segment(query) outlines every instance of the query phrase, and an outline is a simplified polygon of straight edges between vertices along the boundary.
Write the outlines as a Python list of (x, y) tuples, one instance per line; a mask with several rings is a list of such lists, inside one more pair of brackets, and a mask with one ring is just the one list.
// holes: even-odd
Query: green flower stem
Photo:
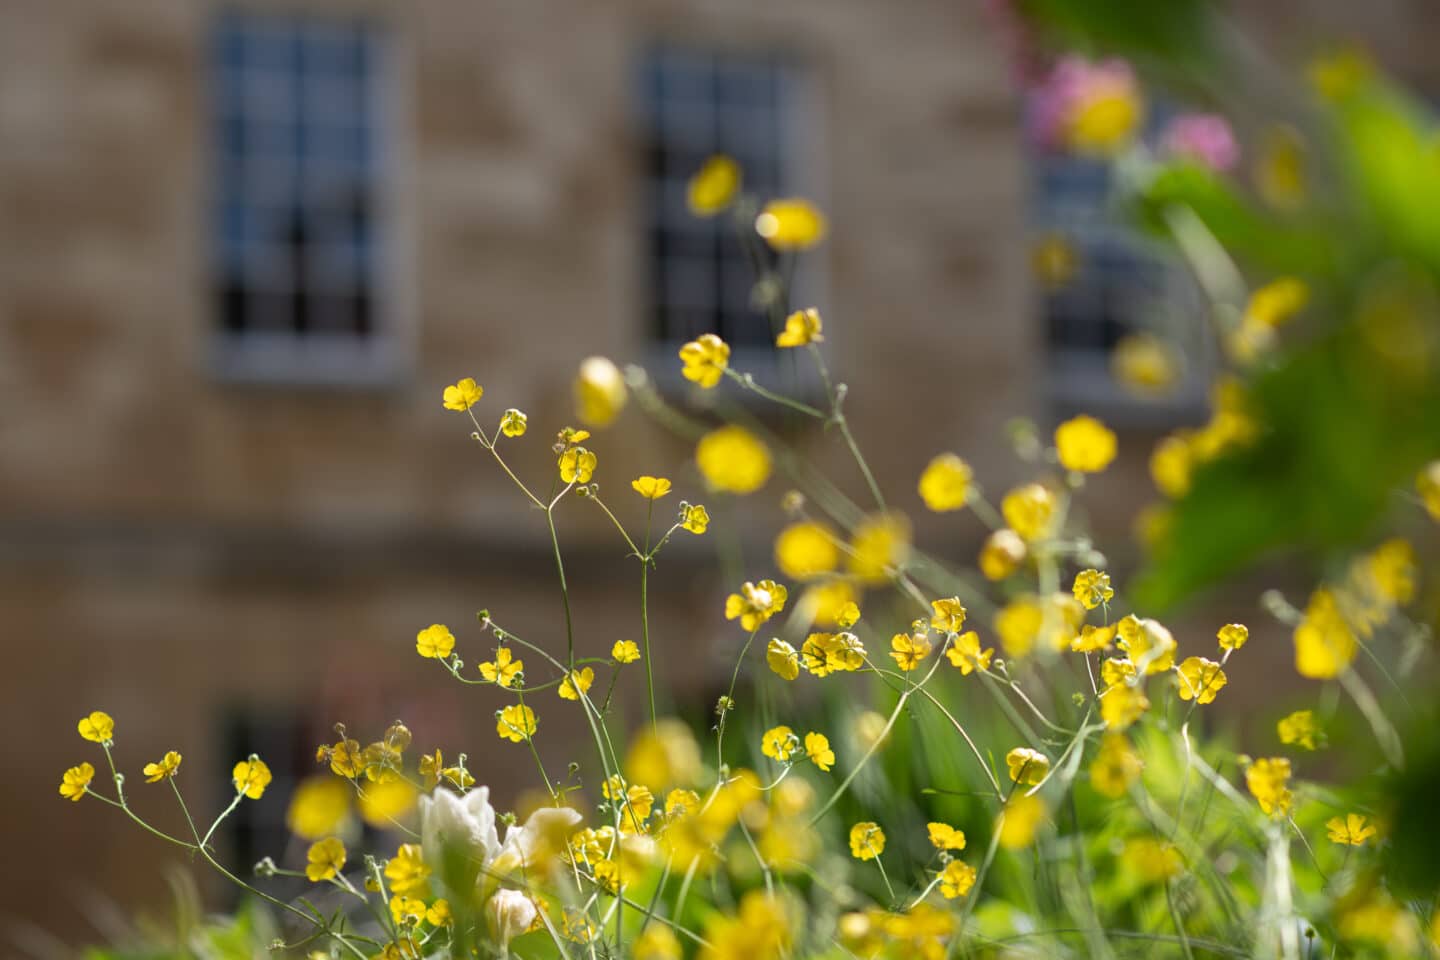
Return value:
[(648, 574), (651, 564), (650, 542), (654, 500), (647, 499), (647, 508), (645, 542), (645, 550), (641, 558), (641, 612), (642, 634), (649, 711), (652, 733), (659, 731), (653, 671), (653, 658), (651, 650), (648, 616)]

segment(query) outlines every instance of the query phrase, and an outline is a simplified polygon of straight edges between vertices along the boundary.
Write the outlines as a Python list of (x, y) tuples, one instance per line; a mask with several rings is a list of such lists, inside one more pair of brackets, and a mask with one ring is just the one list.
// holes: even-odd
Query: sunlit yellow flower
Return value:
[(1277, 733), (1282, 743), (1288, 745), (1298, 745), (1308, 750), (1315, 750), (1323, 745), (1324, 736), (1313, 711), (1307, 709), (1293, 712), (1280, 720), (1277, 724)]
[(353, 779), (362, 775), (364, 767), (361, 748), (358, 741), (351, 739), (343, 739), (331, 747), (322, 747), (322, 752), (317, 755), (317, 760), (321, 762), (328, 759), (332, 771), (338, 776)]
[(1326, 824), (1328, 838), (1337, 844), (1355, 846), (1363, 846), (1368, 839), (1377, 835), (1378, 830), (1364, 815), (1352, 812), (1342, 817), (1338, 816), (1328, 820)]
[(572, 428), (568, 426), (557, 432), (557, 441), (560, 445), (565, 447), (577, 445), (590, 438), (591, 434), (588, 430)]
[(767, 203), (755, 221), (756, 232), (775, 250), (784, 251), (809, 249), (823, 240), (828, 230), (827, 220), (819, 210), (807, 201), (797, 198), (774, 199)]
[(821, 733), (812, 731), (807, 733), (804, 739), (805, 756), (819, 769), (823, 772), (828, 772), (834, 764), (836, 758), (827, 737)]
[(1034, 542), (1050, 534), (1056, 506), (1054, 496), (1047, 488), (1037, 483), (1033, 483), (1012, 490), (1002, 499), (1001, 510), (1007, 525), (1025, 542)]
[(426, 889), (426, 882), (431, 872), (419, 843), (400, 843), (400, 847), (384, 867), (384, 877), (390, 886), (390, 892), (403, 895), (418, 894)]
[(998, 832), (998, 842), (1003, 848), (1011, 850), (1023, 849), (1032, 843), (1046, 814), (1046, 808), (1039, 796), (1019, 792), (1010, 798), (999, 815)]
[(1139, 688), (1126, 685), (1117, 685), (1111, 687), (1101, 695), (1101, 716), (1108, 729), (1118, 731), (1126, 729), (1149, 709), (1150, 703)]
[(1170, 631), (1157, 621), (1150, 619), (1141, 619), (1132, 614), (1119, 621), (1117, 625), (1119, 644), (1126, 652), (1130, 661), (1147, 675), (1157, 674), (1170, 670), (1174, 665), (1174, 658), (1177, 645)]
[(1334, 593), (1323, 587), (1312, 594), (1301, 622), (1293, 631), (1297, 673), (1312, 679), (1331, 679), (1345, 671), (1357, 653), (1358, 641), (1339, 608)]
[(743, 895), (737, 915), (714, 912), (704, 926), (706, 944), (695, 953), (695, 960), (777, 960), (790, 955), (790, 945), (795, 924), (787, 914), (782, 900), (761, 890), (753, 890)]
[(1254, 172), (1256, 187), (1262, 198), (1273, 208), (1286, 211), (1298, 208), (1305, 199), (1307, 191), (1307, 170), (1305, 141), (1297, 130), (1288, 126), (1277, 126), (1267, 131), (1263, 137)]
[(822, 319), (818, 310), (813, 307), (793, 312), (786, 318), (784, 330), (777, 337), (776, 346), (782, 348), (794, 348), (825, 340), (822, 334)]
[(1010, 779), (1021, 786), (1028, 786), (1040, 783), (1048, 773), (1050, 766), (1050, 761), (1045, 755), (1033, 749), (1025, 747), (1017, 747), (1010, 750), (1005, 757)]
[(948, 633), (958, 633), (963, 627), (967, 614), (966, 608), (962, 605), (958, 597), (936, 599), (930, 603), (933, 612), (929, 625), (934, 629)]
[(594, 681), (594, 669), (588, 666), (578, 670), (572, 670), (564, 679), (559, 687), (558, 694), (562, 699), (573, 700), (579, 700), (582, 695), (588, 692)]
[(947, 900), (965, 896), (972, 888), (977, 878), (977, 874), (974, 868), (959, 859), (949, 861), (941, 871), (939, 888), (943, 897)]
[(1089, 768), (1090, 783), (1097, 792), (1110, 799), (1117, 799), (1125, 794), (1131, 785), (1138, 780), (1143, 768), (1143, 762), (1123, 734), (1106, 732), (1102, 737), (1097, 753)]
[(611, 656), (617, 663), (626, 664), (638, 661), (641, 656), (638, 646), (634, 640), (622, 640), (615, 643), (612, 647)]
[(695, 813), (701, 808), (701, 801), (699, 795), (693, 790), (677, 788), (672, 790), (667, 794), (664, 806), (666, 816), (671, 818)]
[(685, 505), (681, 514), (681, 527), (692, 534), (701, 535), (707, 531), (710, 518), (704, 504)]
[(671, 481), (665, 478), (659, 478), (646, 475), (638, 478), (631, 483), (632, 488), (644, 498), (653, 501), (665, 496), (671, 491)]
[(114, 727), (114, 721), (107, 713), (100, 711), (95, 711), (78, 721), (78, 731), (85, 740), (97, 743), (105, 743), (113, 741)]
[(725, 155), (711, 155), (690, 179), (687, 185), (687, 205), (694, 215), (702, 217), (713, 216), (730, 206), (740, 187), (741, 181), (741, 169), (734, 159)]
[(416, 925), (423, 921), (427, 912), (426, 904), (421, 899), (399, 895), (390, 897), (389, 906), (394, 924), (401, 926)]
[(182, 761), (182, 756), (177, 751), (167, 751), (158, 763), (148, 763), (143, 767), (143, 772), (150, 784), (175, 775)]
[(976, 670), (985, 671), (989, 669), (994, 652), (992, 647), (982, 650), (977, 631), (970, 630), (957, 636), (954, 642), (946, 652), (947, 657), (952, 664), (959, 669), (962, 675), (968, 675)]
[(1246, 768), (1245, 774), (1247, 787), (1265, 813), (1281, 817), (1290, 810), (1293, 800), (1292, 792), (1287, 785), (1292, 772), (1288, 758), (1262, 758), (1254, 761)]
[(1093, 610), (1113, 599), (1114, 593), (1108, 573), (1101, 572), (1094, 569), (1085, 569), (1076, 574), (1072, 588), (1073, 596), (1082, 603), (1087, 610)]
[(1307, 77), (1318, 94), (1329, 100), (1340, 100), (1352, 94), (1372, 77), (1375, 67), (1365, 51), (1355, 46), (1351, 45), (1314, 59), (1307, 66)]
[(313, 883), (335, 878), (346, 862), (347, 853), (343, 842), (334, 836), (314, 842), (308, 849), (307, 856), (306, 876)]
[(973, 472), (968, 463), (953, 453), (942, 453), (932, 459), (921, 474), (918, 485), (918, 491), (926, 506), (932, 511), (943, 512), (958, 510), (964, 507), (969, 495), (973, 479)]
[(508, 408), (502, 416), (500, 423), (500, 431), (505, 437), (516, 438), (524, 435), (528, 426), (528, 418), (523, 412), (515, 408)]
[(237, 791), (252, 799), (257, 800), (261, 798), (266, 788), (272, 780), (272, 775), (267, 765), (257, 757), (252, 756), (249, 760), (239, 762), (234, 767), (232, 773), (232, 781)]
[(495, 660), (491, 662), (483, 662), (477, 666), (483, 678), (504, 688), (512, 688), (517, 677), (524, 669), (523, 661), (514, 658), (512, 650), (504, 645), (495, 650)]
[(1077, 652), (1095, 652), (1110, 649), (1114, 640), (1116, 629), (1113, 625), (1105, 626), (1083, 625), (1078, 636), (1071, 641), (1070, 649)]
[(762, 735), (761, 746), (762, 754), (780, 762), (788, 762), (791, 758), (800, 748), (800, 740), (789, 726), (779, 725), (768, 730)]
[(1121, 854), (1121, 862), (1125, 869), (1143, 883), (1161, 883), (1180, 875), (1184, 869), (1184, 862), (1178, 849), (1171, 843), (1152, 837), (1147, 836), (1127, 839)]
[(588, 483), (591, 479), (598, 462), (596, 455), (584, 447), (571, 447), (563, 452), (558, 461), (559, 474), (562, 481), (568, 484), (575, 483)]
[(455, 643), (455, 638), (446, 626), (439, 624), (434, 624), (418, 632), (416, 639), (416, 650), (424, 658), (443, 659), (449, 657), (453, 650)]
[(669, 927), (657, 920), (649, 924), (634, 940), (630, 945), (632, 960), (681, 960), (683, 953), (679, 940)]
[(1303, 281), (1293, 277), (1281, 277), (1255, 290), (1249, 301), (1242, 322), (1272, 329), (1277, 328), (1289, 322), (1305, 307), (1309, 299), (1309, 289)]
[(776, 674), (786, 680), (794, 680), (799, 674), (799, 655), (793, 646), (787, 642), (773, 637), (767, 645), (766, 656), (767, 665)]
[(561, 935), (568, 941), (579, 944), (587, 944), (594, 940), (597, 932), (594, 924), (587, 915), (574, 908), (566, 908), (564, 912), (561, 927)]
[(891, 512), (867, 517), (855, 526), (852, 532), (847, 563), (849, 572), (862, 583), (878, 585), (889, 581), (890, 571), (902, 566), (909, 559), (911, 528), (908, 520), (903, 514)]
[(1027, 551), (1025, 542), (1014, 530), (1003, 528), (990, 534), (983, 545), (979, 558), (978, 565), (983, 575), (989, 580), (999, 581), (1013, 574), (1026, 557)]
[(349, 815), (352, 787), (338, 779), (322, 775), (315, 775), (302, 780), (291, 795), (286, 815), (286, 823), (291, 832), (304, 839), (316, 840), (339, 831)]
[(1163, 341), (1150, 333), (1126, 335), (1116, 345), (1111, 354), (1111, 371), (1116, 380), (1134, 393), (1152, 396), (1171, 392), (1180, 378), (1180, 363), (1174, 353)]
[(525, 705), (515, 704), (504, 708), (497, 714), (497, 732), (501, 738), (519, 743), (534, 735), (537, 727), (537, 721), (533, 710)]
[(1213, 702), (1219, 690), (1229, 681), (1219, 663), (1200, 657), (1192, 656), (1183, 661), (1177, 669), (1179, 697), (1184, 701), (1194, 700), (1201, 705)]
[(795, 580), (806, 580), (835, 570), (839, 563), (840, 553), (837, 543), (837, 534), (827, 525), (813, 521), (802, 521), (786, 526), (776, 538), (774, 546), (775, 561), (782, 573)]
[(834, 672), (852, 672), (864, 666), (866, 651), (859, 638), (851, 633), (810, 633), (801, 647), (800, 656), (805, 669), (818, 678)]
[(770, 452), (762, 442), (747, 430), (735, 425), (725, 425), (707, 434), (698, 442), (695, 455), (698, 469), (712, 489), (743, 495), (758, 491), (769, 478), (772, 466)]
[(593, 356), (583, 360), (573, 385), (573, 393), (576, 416), (581, 422), (590, 427), (603, 428), (614, 422), (628, 401), (628, 393), (623, 376), (613, 362), (603, 357)]
[(480, 400), (483, 394), (483, 388), (472, 378), (463, 378), (453, 385), (445, 388), (443, 392), (443, 405), (445, 409), (464, 412), (469, 409)]
[(426, 913), (426, 921), (434, 927), (440, 927), (449, 926), (453, 921), (453, 913), (449, 901), (443, 898), (438, 898), (430, 905)]
[(1056, 291), (1066, 286), (1075, 276), (1080, 266), (1080, 258), (1078, 249), (1068, 236), (1058, 231), (1048, 231), (1037, 238), (1030, 249), (1030, 267), (1035, 276), (1047, 290)]
[(849, 835), (849, 845), (853, 857), (862, 861), (874, 859), (883, 852), (885, 845), (885, 833), (875, 822), (863, 821), (852, 826)]
[(1064, 119), (1063, 139), (1065, 144), (1078, 153), (1103, 156), (1117, 153), (1130, 141), (1143, 122), (1145, 106), (1133, 74), (1124, 64), (1102, 64), (1094, 67), (1084, 83), (1078, 86), (1072, 103)]
[(59, 794), (64, 798), (77, 802), (86, 793), (95, 773), (94, 767), (89, 762), (83, 762), (78, 765), (67, 769), (62, 776), (62, 782), (59, 788)]
[(1086, 473), (1097, 473), (1103, 471), (1115, 457), (1117, 449), (1117, 436), (1100, 421), (1087, 415), (1081, 415), (1060, 424), (1054, 435), (1057, 454), (1061, 465), (1069, 470)]
[[(394, 829), (399, 819), (412, 811), (418, 802), (419, 795), (417, 789), (407, 780), (398, 776), (365, 785), (358, 798), (357, 807), (364, 822), (377, 829)], [(449, 774), (461, 774), (456, 768), (449, 768)]]
[(1103, 687), (1108, 690), (1109, 688), (1132, 683), (1138, 675), (1135, 665), (1129, 659), (1112, 657), (1105, 660), (1101, 666), (1101, 674)]
[(705, 389), (713, 388), (720, 382), (728, 365), (731, 349), (719, 336), (707, 332), (695, 340), (685, 343), (680, 349), (678, 354), (683, 363), (682, 376)]
[(727, 620), (739, 619), (742, 628), (748, 632), (753, 632), (775, 614), (782, 611), (788, 598), (788, 589), (772, 580), (766, 579), (758, 583), (744, 582), (738, 593), (728, 595), (724, 614)]
[(1415, 488), (1426, 510), (1433, 519), (1440, 521), (1440, 459), (1428, 464), (1417, 476), (1415, 483)]
[(964, 832), (943, 822), (929, 822), (927, 828), (929, 841), (937, 850), (946, 851), (952, 850), (957, 851), (965, 849), (966, 839)]
[(1153, 481), (1160, 492), (1171, 499), (1177, 499), (1186, 495), (1190, 489), (1194, 460), (1190, 445), (1182, 435), (1172, 435), (1161, 440), (1153, 450), (1149, 463), (1149, 469)]
[(649, 817), (653, 809), (654, 797), (650, 789), (641, 784), (633, 784), (626, 789), (625, 796), (626, 817), (622, 823), (622, 830), (628, 831), (632, 828), (638, 830)]
[(995, 613), (994, 627), (1007, 655), (1013, 658), (1023, 657), (1031, 652), (1043, 621), (1043, 613), (1037, 599), (1032, 595), (1023, 595), (1013, 600)]
[(1238, 650), (1248, 641), (1249, 635), (1248, 628), (1242, 624), (1232, 623), (1221, 627), (1217, 634), (1219, 645), (1222, 650)]
[(852, 600), (846, 600), (834, 617), (835, 625), (843, 630), (847, 630), (860, 620), (861, 613), (857, 604)]
[(932, 645), (925, 633), (910, 634), (905, 632), (892, 636), (890, 655), (902, 671), (909, 672), (915, 670), (932, 649)]

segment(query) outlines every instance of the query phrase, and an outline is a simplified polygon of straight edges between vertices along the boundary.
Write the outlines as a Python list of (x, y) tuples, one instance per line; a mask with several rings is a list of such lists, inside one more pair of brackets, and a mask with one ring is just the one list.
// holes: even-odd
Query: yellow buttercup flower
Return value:
[(982, 574), (991, 581), (998, 581), (1004, 579), (1014, 573), (1025, 559), (1028, 551), (1025, 542), (1014, 530), (1003, 528), (990, 534), (983, 545), (978, 562)]
[(1150, 474), (1157, 489), (1170, 499), (1177, 499), (1186, 495), (1190, 489), (1192, 472), (1195, 465), (1195, 458), (1190, 445), (1183, 435), (1172, 435), (1161, 440), (1153, 450), (1149, 463)]
[(537, 728), (537, 721), (533, 710), (525, 705), (515, 704), (503, 708), (497, 715), (497, 732), (501, 738), (519, 743), (534, 735)]
[(304, 839), (317, 840), (339, 831), (349, 816), (352, 790), (349, 784), (333, 777), (318, 774), (302, 780), (292, 793), (286, 813), (286, 825), (292, 833)]
[(875, 822), (863, 821), (852, 826), (849, 835), (849, 845), (853, 857), (863, 861), (875, 859), (883, 853), (886, 838), (882, 829)]
[(690, 179), (687, 185), (687, 205), (694, 215), (702, 217), (713, 216), (730, 206), (739, 190), (741, 183), (741, 169), (734, 159), (725, 155), (713, 155), (706, 160), (702, 166)]
[(930, 822), (927, 826), (929, 842), (938, 850), (945, 851), (956, 850), (963, 850), (966, 845), (966, 838), (963, 831), (942, 822)]
[(922, 633), (912, 634), (902, 633), (892, 636), (890, 655), (902, 671), (909, 672), (915, 670), (932, 649), (928, 636)]
[(1297, 673), (1312, 679), (1328, 679), (1336, 677), (1346, 670), (1358, 651), (1358, 640), (1346, 621), (1333, 592), (1323, 587), (1312, 594), (1301, 622), (1295, 629), (1293, 634)]
[(434, 927), (450, 926), (453, 922), (453, 912), (448, 900), (439, 897), (430, 905), (426, 913), (426, 921)]
[(1276, 126), (1265, 133), (1257, 157), (1254, 174), (1257, 190), (1266, 203), (1278, 210), (1294, 210), (1304, 202), (1307, 191), (1306, 143), (1300, 133), (1291, 126)]
[(1106, 690), (1118, 686), (1133, 683), (1139, 674), (1135, 666), (1129, 659), (1112, 657), (1104, 661), (1101, 666), (1101, 672), (1102, 684)]
[[(623, 375), (613, 362), (604, 357), (592, 356), (582, 362), (572, 388), (577, 418), (585, 425), (597, 428), (609, 426), (619, 415), (628, 402), (628, 394)], [(574, 442), (579, 442), (584, 438), (577, 437)]]
[(968, 463), (953, 453), (942, 453), (932, 459), (921, 474), (917, 490), (928, 509), (938, 512), (946, 512), (961, 509), (966, 505), (973, 481), (973, 472)]
[(1082, 603), (1087, 610), (1093, 610), (1113, 599), (1114, 591), (1108, 574), (1094, 569), (1085, 569), (1076, 574), (1072, 588), (1073, 596)]
[(785, 527), (777, 537), (774, 546), (775, 561), (781, 572), (791, 579), (800, 580), (810, 579), (835, 570), (840, 561), (840, 551), (837, 544), (838, 536), (828, 525), (812, 521), (801, 521)]
[(1324, 735), (1313, 711), (1307, 709), (1293, 712), (1280, 720), (1277, 724), (1277, 733), (1282, 743), (1288, 745), (1297, 745), (1312, 751), (1323, 745)]
[(1248, 641), (1249, 635), (1248, 629), (1244, 624), (1232, 623), (1221, 627), (1217, 634), (1220, 650), (1238, 650)]
[(1058, 457), (1062, 466), (1069, 470), (1085, 473), (1097, 473), (1103, 471), (1113, 460), (1117, 451), (1117, 436), (1100, 421), (1087, 415), (1081, 415), (1063, 423), (1056, 429), (1054, 437)]
[(524, 435), (528, 427), (528, 419), (525, 413), (515, 408), (508, 408), (502, 416), (500, 423), (500, 431), (505, 437), (516, 438)]
[(392, 893), (403, 895), (418, 894), (426, 889), (431, 867), (425, 862), (420, 844), (401, 844), (397, 850), (396, 856), (390, 859), (385, 865), (384, 874)]
[(1150, 703), (1139, 688), (1126, 685), (1112, 685), (1101, 696), (1101, 716), (1108, 729), (1118, 731), (1126, 729), (1137, 720), (1149, 709)]
[(273, 779), (268, 766), (259, 758), (252, 755), (250, 759), (236, 764), (232, 771), (232, 781), (236, 790), (251, 799), (257, 800), (261, 798), (266, 788)]
[(150, 784), (175, 775), (182, 761), (182, 755), (175, 751), (167, 751), (159, 762), (146, 764), (142, 771)]
[(843, 630), (847, 630), (860, 620), (861, 613), (857, 604), (852, 600), (846, 600), (840, 607), (834, 618), (835, 625)]
[(681, 527), (691, 533), (700, 536), (706, 532), (710, 519), (707, 510), (702, 504), (686, 505), (681, 512)]
[(87, 761), (66, 770), (62, 776), (62, 782), (59, 788), (59, 794), (64, 798), (77, 802), (86, 792), (95, 775), (94, 767)]
[(572, 428), (568, 426), (557, 432), (557, 441), (561, 446), (566, 447), (577, 445), (590, 438), (591, 434), (588, 430)]
[(763, 487), (771, 473), (771, 455), (763, 442), (742, 427), (727, 425), (708, 433), (698, 442), (695, 455), (698, 468), (709, 485), (713, 489), (742, 495), (752, 493)]
[(646, 475), (633, 480), (631, 485), (634, 490), (647, 500), (656, 500), (668, 494), (671, 489), (671, 481), (665, 478), (659, 478)]
[(1037, 796), (1019, 792), (1008, 801), (1001, 812), (997, 826), (999, 846), (1009, 850), (1018, 850), (1029, 846), (1033, 841), (1046, 815), (1045, 803)]
[(345, 738), (331, 747), (323, 746), (317, 752), (317, 762), (329, 762), (332, 772), (341, 777), (355, 779), (363, 773), (364, 768), (361, 747), (358, 741)]
[(932, 614), (929, 625), (934, 629), (948, 633), (958, 633), (963, 627), (967, 614), (966, 608), (962, 605), (958, 597), (949, 597), (935, 600), (931, 602)]
[(1243, 317), (1242, 323), (1272, 329), (1282, 326), (1294, 318), (1307, 305), (1309, 298), (1309, 288), (1303, 281), (1293, 277), (1281, 277), (1259, 288), (1252, 294)]
[(483, 678), (488, 681), (507, 689), (512, 687), (517, 676), (522, 673), (524, 666), (523, 661), (514, 658), (513, 653), (509, 647), (501, 646), (496, 649), (494, 661), (480, 663), (478, 668)]
[(793, 646), (787, 642), (773, 637), (767, 645), (766, 658), (767, 664), (771, 670), (785, 680), (794, 680), (799, 674), (799, 655)]
[(1040, 783), (1048, 773), (1050, 766), (1050, 761), (1043, 753), (1027, 747), (1017, 747), (1010, 750), (1005, 757), (1010, 779), (1017, 784), (1023, 786), (1030, 786)]
[(632, 960), (681, 960), (683, 953), (679, 940), (670, 928), (659, 922), (652, 922), (630, 944)]
[(394, 922), (397, 926), (410, 926), (417, 925), (424, 920), (427, 911), (427, 907), (423, 900), (400, 895), (396, 895), (391, 898), (389, 902), (390, 911)]
[(949, 862), (941, 871), (939, 888), (943, 897), (948, 900), (965, 896), (972, 888), (977, 878), (976, 869), (958, 859)]
[(113, 741), (114, 727), (114, 722), (110, 715), (101, 711), (95, 711), (78, 721), (78, 730), (81, 736), (86, 740), (97, 743), (107, 743)]
[(342, 841), (334, 836), (312, 843), (307, 852), (307, 865), (305, 871), (307, 878), (314, 883), (335, 878), (343, 867), (347, 858), (347, 852)]
[(761, 754), (780, 762), (788, 762), (793, 755), (801, 748), (799, 739), (790, 727), (782, 725), (771, 728), (763, 734), (761, 742)]
[(695, 340), (685, 343), (680, 349), (678, 354), (683, 363), (682, 376), (705, 389), (710, 389), (718, 385), (728, 365), (731, 349), (721, 338), (714, 334), (706, 333)]
[(455, 638), (446, 626), (439, 624), (434, 624), (418, 632), (416, 639), (416, 650), (424, 658), (444, 659), (450, 656), (455, 645)]
[(827, 737), (823, 734), (812, 731), (807, 733), (804, 739), (805, 756), (819, 769), (823, 772), (828, 772), (834, 764), (836, 757)]
[(1071, 641), (1070, 647), (1072, 651), (1088, 653), (1111, 649), (1117, 629), (1113, 626), (1105, 626), (1083, 625), (1078, 636)]
[(1046, 488), (1036, 482), (1015, 489), (1006, 494), (1001, 503), (1001, 511), (1008, 526), (1024, 541), (1031, 542), (1041, 539), (1049, 534), (1056, 507), (1054, 495)]
[(1117, 381), (1136, 394), (1154, 396), (1170, 392), (1180, 379), (1180, 363), (1174, 353), (1163, 341), (1151, 334), (1142, 333), (1124, 336), (1116, 345), (1111, 354), (1111, 371)]
[(1252, 762), (1245, 771), (1247, 788), (1256, 799), (1264, 812), (1273, 816), (1282, 816), (1290, 810), (1293, 800), (1293, 793), (1288, 787), (1291, 771), (1290, 761), (1285, 758), (1261, 758)]
[(1363, 846), (1371, 837), (1378, 835), (1378, 830), (1364, 815), (1352, 812), (1343, 817), (1335, 817), (1326, 822), (1328, 839), (1340, 845)]
[(483, 388), (472, 378), (463, 378), (453, 385), (446, 387), (443, 392), (443, 405), (445, 409), (464, 412), (468, 410), (483, 397)]
[(741, 586), (739, 593), (728, 595), (724, 614), (727, 620), (739, 619), (743, 629), (751, 633), (784, 608), (788, 595), (786, 587), (766, 578), (758, 583), (746, 582)]
[(598, 462), (596, 455), (583, 447), (571, 447), (563, 452), (558, 461), (558, 466), (561, 480), (568, 484), (579, 483), (584, 484), (590, 481)]
[(952, 664), (959, 669), (962, 675), (968, 675), (976, 670), (985, 671), (989, 669), (993, 654), (993, 648), (987, 648), (982, 651), (977, 632), (972, 630), (959, 635), (945, 654)]
[(794, 348), (825, 340), (822, 334), (822, 319), (818, 310), (814, 308), (794, 311), (785, 319), (785, 328), (777, 337), (776, 346), (782, 348)]
[(623, 640), (615, 643), (611, 650), (612, 659), (621, 664), (628, 664), (638, 661), (641, 656), (638, 646), (635, 641)]
[(593, 683), (595, 674), (593, 668), (587, 666), (582, 669), (570, 671), (561, 684), (558, 691), (559, 696), (563, 699), (572, 700), (579, 700), (582, 695), (588, 692)]
[(1327, 100), (1338, 100), (1355, 93), (1361, 86), (1372, 78), (1375, 70), (1373, 62), (1364, 50), (1354, 46), (1349, 46), (1316, 58), (1307, 65), (1307, 77), (1317, 92)]
[(1170, 670), (1174, 664), (1174, 657), (1177, 644), (1169, 630), (1153, 619), (1141, 619), (1132, 614), (1120, 620), (1117, 625), (1120, 646), (1125, 650), (1130, 661), (1148, 676)]
[(1426, 510), (1433, 519), (1440, 521), (1440, 459), (1428, 464), (1417, 476), (1415, 483), (1415, 488)]
[(1180, 875), (1184, 869), (1184, 862), (1178, 850), (1170, 843), (1150, 836), (1132, 838), (1126, 841), (1121, 854), (1121, 863), (1127, 871), (1144, 883), (1160, 883)]
[[(396, 827), (396, 821), (409, 813), (418, 804), (419, 794), (414, 784), (396, 775), (365, 786), (357, 799), (357, 807), (361, 817), (366, 824), (377, 829), (392, 829)], [(457, 768), (450, 768), (443, 772), (454, 782), (453, 774), (463, 779), (463, 775)]]
[(862, 583), (877, 585), (888, 582), (892, 570), (902, 567), (909, 558), (911, 535), (910, 523), (902, 513), (890, 512), (867, 517), (858, 523), (852, 531), (847, 562), (849, 573)]
[(1097, 753), (1089, 768), (1090, 783), (1097, 792), (1110, 799), (1117, 799), (1125, 794), (1131, 785), (1138, 780), (1143, 768), (1143, 762), (1124, 735), (1107, 732), (1102, 736)]
[(817, 633), (808, 634), (800, 651), (800, 659), (806, 670), (819, 679), (834, 672), (854, 672), (864, 665), (866, 651), (858, 637), (851, 633)]
[(807, 201), (797, 198), (775, 199), (767, 203), (755, 221), (756, 232), (774, 249), (780, 251), (796, 251), (809, 249), (823, 240), (828, 230), (827, 220), (819, 210)]
[(1201, 705), (1213, 702), (1219, 690), (1229, 681), (1219, 663), (1201, 657), (1193, 656), (1183, 661), (1177, 669), (1179, 697), (1184, 701), (1194, 700)]

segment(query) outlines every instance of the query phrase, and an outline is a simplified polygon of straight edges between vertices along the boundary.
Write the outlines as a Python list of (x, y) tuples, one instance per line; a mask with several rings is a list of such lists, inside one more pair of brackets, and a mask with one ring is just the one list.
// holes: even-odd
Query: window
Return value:
[[(759, 241), (748, 251), (738, 238), (733, 215), (699, 219), (686, 208), (686, 182), (708, 157), (717, 153), (731, 155), (742, 167), (746, 191), (763, 199), (798, 192), (810, 193), (797, 176), (798, 142), (810, 111), (802, 109), (802, 80), (796, 68), (774, 58), (663, 48), (646, 55), (640, 70), (641, 132), (645, 166), (648, 290), (652, 338), (667, 348), (712, 331), (738, 350), (773, 356), (773, 335), (767, 311), (757, 305), (754, 294), (757, 267), (776, 267), (774, 254)], [(798, 301), (810, 279), (804, 266), (792, 281), (792, 301)], [(765, 258), (759, 265), (751, 260), (752, 255)]]
[(380, 108), (384, 47), (378, 28), (364, 21), (232, 12), (220, 16), (212, 36), (212, 99), (214, 111), (212, 272), (217, 370), (222, 374), (247, 379), (344, 381), (385, 376), (392, 361), (395, 331), (384, 276), (387, 168), (385, 119)]
[(1200, 378), (1190, 375), (1175, 394), (1161, 401), (1137, 401), (1115, 384), (1109, 373), (1110, 350), (1127, 334), (1150, 330), (1182, 348), (1191, 375), (1208, 365), (1209, 351), (1198, 292), (1188, 274), (1163, 245), (1141, 234), (1113, 204), (1111, 165), (1104, 161), (1034, 149), (1032, 155), (1034, 201), (1033, 226), (1037, 238), (1060, 238), (1073, 254), (1073, 274), (1041, 295), (1052, 399), (1063, 408), (1108, 409), (1132, 420), (1146, 405), (1167, 416), (1197, 401)]

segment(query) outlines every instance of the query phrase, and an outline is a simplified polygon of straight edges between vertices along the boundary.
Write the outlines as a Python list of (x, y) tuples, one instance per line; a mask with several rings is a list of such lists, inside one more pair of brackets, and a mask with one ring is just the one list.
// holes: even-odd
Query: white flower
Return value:
[(485, 912), (492, 934), (503, 950), (507, 949), (511, 939), (527, 931), (536, 918), (537, 912), (534, 902), (521, 891), (502, 888), (491, 897), (485, 908)]
[(503, 846), (490, 871), (499, 876), (522, 867), (532, 872), (545, 869), (557, 856), (566, 850), (569, 836), (583, 819), (578, 812), (568, 807), (542, 807), (533, 812), (523, 825), (509, 827)]
[(488, 787), (481, 786), (471, 790), (462, 798), (443, 788), (420, 800), (423, 857), (434, 873), (455, 893), (472, 889), (477, 874), (499, 854), (501, 848), (496, 827), (496, 814), (489, 801)]

